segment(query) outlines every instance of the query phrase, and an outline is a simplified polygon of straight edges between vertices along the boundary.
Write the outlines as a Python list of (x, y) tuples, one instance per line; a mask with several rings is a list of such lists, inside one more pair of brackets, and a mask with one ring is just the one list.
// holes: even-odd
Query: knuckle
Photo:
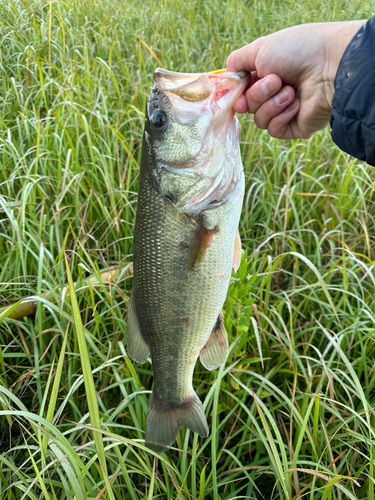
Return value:
[(256, 112), (264, 102), (259, 95), (255, 92), (248, 92), (246, 95), (247, 100), (249, 109), (251, 113), (255, 114)]
[(288, 125), (289, 124), (282, 121), (276, 117), (275, 119), (271, 120), (268, 126), (267, 130), (270, 136), (275, 138), (282, 139), (284, 135)]
[(256, 114), (254, 116), (254, 122), (257, 127), (257, 128), (262, 129), (267, 129), (267, 125), (265, 122), (265, 118)]
[(249, 112), (255, 115), (256, 112), (259, 106), (255, 105), (251, 99), (247, 98), (247, 101)]
[(284, 135), (285, 131), (285, 126), (282, 130), (278, 129), (274, 130), (270, 128), (267, 130), (269, 135), (273, 138), (280, 139), (282, 139)]
[(264, 94), (260, 90), (258, 82), (257, 82), (249, 89), (247, 93), (248, 97), (248, 101), (249, 99), (254, 105), (258, 106), (264, 102), (265, 98)]

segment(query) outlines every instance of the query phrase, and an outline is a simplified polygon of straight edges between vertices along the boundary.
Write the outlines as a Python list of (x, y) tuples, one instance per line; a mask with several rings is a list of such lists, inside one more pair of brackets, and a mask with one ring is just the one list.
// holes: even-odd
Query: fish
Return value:
[(154, 83), (146, 107), (140, 169), (138, 197), (133, 242), (133, 287), (128, 307), (126, 348), (128, 356), (138, 363), (143, 363), (151, 356), (154, 384), (146, 419), (145, 446), (159, 454), (172, 446), (180, 429), (185, 427), (205, 438), (210, 434), (203, 406), (192, 385), (193, 372), (198, 356), (205, 369), (212, 370), (225, 363), (228, 351), (228, 339), (222, 312), (233, 267), (237, 270), (241, 257), (241, 243), (238, 228), (244, 194), (244, 176), (239, 144), (240, 125), (231, 106), (244, 91), (251, 77), (245, 72), (235, 73), (224, 71), (216, 73), (179, 73), (159, 68), (154, 71)]

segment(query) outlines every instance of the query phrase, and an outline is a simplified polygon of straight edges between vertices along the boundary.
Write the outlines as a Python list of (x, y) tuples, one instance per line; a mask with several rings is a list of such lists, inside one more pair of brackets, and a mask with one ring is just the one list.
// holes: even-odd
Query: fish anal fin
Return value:
[(186, 427), (203, 437), (208, 437), (209, 430), (205, 415), (203, 405), (194, 391), (192, 396), (178, 405), (173, 406), (157, 400), (154, 394), (151, 399), (146, 419), (145, 445), (155, 452), (160, 453), (169, 448), (175, 440), (180, 429)]
[(225, 362), (228, 351), (228, 339), (226, 330), (224, 324), (224, 318), (222, 313), (220, 313), (207, 343), (200, 352), (200, 360), (204, 367), (209, 370), (212, 370), (218, 367)]
[(147, 359), (150, 353), (150, 350), (142, 335), (137, 314), (135, 308), (134, 299), (132, 296), (128, 307), (127, 320), (127, 340), (126, 344), (128, 356), (139, 363), (144, 363)]
[(205, 227), (203, 218), (199, 223), (193, 234), (189, 247), (187, 265), (188, 270), (192, 269), (199, 265), (202, 261), (206, 253), (207, 249), (211, 246), (213, 239), (214, 235), (218, 232), (218, 227), (210, 228)]
[(235, 240), (234, 250), (232, 266), (235, 272), (237, 272), (241, 262), (242, 246), (241, 238), (240, 237), (239, 230), (237, 229)]

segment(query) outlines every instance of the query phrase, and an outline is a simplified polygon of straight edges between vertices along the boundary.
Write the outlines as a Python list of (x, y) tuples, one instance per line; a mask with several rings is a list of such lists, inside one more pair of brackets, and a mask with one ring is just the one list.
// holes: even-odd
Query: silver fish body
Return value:
[(239, 147), (240, 126), (230, 106), (247, 85), (248, 76), (226, 73), (216, 76), (205, 74), (180, 74), (157, 69), (154, 76), (155, 83), (147, 105), (134, 240), (134, 284), (128, 311), (127, 334), (127, 349), (129, 356), (138, 362), (144, 362), (151, 353), (154, 376), (154, 388), (146, 420), (146, 446), (159, 453), (172, 445), (181, 427), (187, 427), (205, 437), (209, 431), (202, 405), (192, 386), (193, 371), (198, 355), (206, 368), (214, 369), (226, 360), (228, 344), (221, 311), (225, 299), (233, 265), (240, 255), (237, 233), (244, 192), (244, 179)]

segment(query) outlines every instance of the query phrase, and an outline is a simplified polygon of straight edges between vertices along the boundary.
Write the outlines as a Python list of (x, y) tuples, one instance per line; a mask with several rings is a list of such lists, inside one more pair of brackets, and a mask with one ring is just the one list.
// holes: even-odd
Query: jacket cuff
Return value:
[(359, 159), (364, 160), (371, 165), (375, 165), (375, 15), (362, 26), (349, 44), (340, 62), (334, 84), (335, 90), (333, 98), (330, 123), (332, 128), (331, 134), (333, 140), (342, 150)]

